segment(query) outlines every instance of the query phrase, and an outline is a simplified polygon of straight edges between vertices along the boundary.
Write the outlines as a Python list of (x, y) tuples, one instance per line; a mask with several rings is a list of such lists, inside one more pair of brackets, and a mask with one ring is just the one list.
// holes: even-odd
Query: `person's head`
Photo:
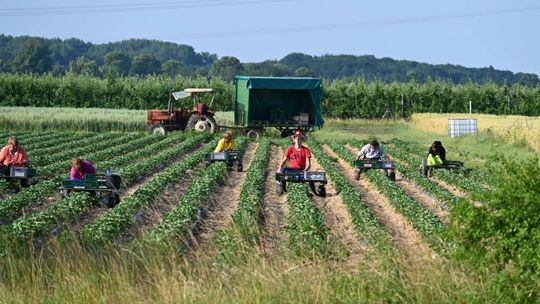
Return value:
[(233, 136), (232, 132), (230, 131), (226, 131), (225, 133), (224, 131), (223, 138), (224, 138), (226, 142), (230, 142), (232, 140)]
[(12, 150), (16, 149), (19, 145), (19, 142), (17, 137), (15, 136), (10, 136), (8, 139), (8, 147), (9, 145), (11, 150)]
[(437, 151), (442, 149), (442, 145), (441, 141), (434, 141), (432, 144), (432, 149)]
[(305, 139), (305, 136), (301, 130), (297, 130), (291, 136), (294, 143), (302, 144)]
[(78, 171), (82, 171), (82, 167), (83, 161), (82, 159), (77, 158), (73, 160), (73, 167)]
[(378, 149), (380, 145), (378, 141), (376, 140), (371, 140), (369, 143), (372, 149), (374, 150)]

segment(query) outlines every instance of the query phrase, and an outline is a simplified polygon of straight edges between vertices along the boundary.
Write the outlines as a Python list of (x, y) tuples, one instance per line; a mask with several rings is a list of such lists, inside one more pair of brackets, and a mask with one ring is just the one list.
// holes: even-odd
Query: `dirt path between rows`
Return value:
[(362, 177), (358, 182), (354, 177), (354, 168), (347, 162), (339, 157), (330, 149), (326, 146), (322, 147), (326, 153), (334, 158), (338, 159), (338, 166), (347, 177), (360, 195), (363, 201), (372, 211), (377, 219), (385, 226), (396, 246), (402, 250), (410, 257), (421, 255), (427, 257), (431, 257), (431, 250), (428, 245), (424, 242), (419, 234), (407, 220), (404, 216), (397, 212), (384, 195), (377, 190), (375, 186)]
[(439, 201), (430, 195), (425, 192), (417, 185), (413, 182), (406, 179), (405, 176), (398, 171), (397, 176), (395, 183), (406, 192), (407, 195), (412, 198), (440, 219), (444, 224), (448, 224), (448, 217), (449, 213), (448, 210), (445, 210)]
[(282, 149), (276, 145), (272, 145), (270, 149), (270, 155), (268, 164), (266, 170), (266, 177), (263, 191), (262, 202), (263, 221), (262, 226), (263, 234), (261, 239), (263, 252), (268, 253), (279, 251), (285, 244), (284, 230), (286, 222), (286, 218), (288, 214), (288, 210), (286, 202), (286, 195), (279, 196), (277, 192), (278, 186), (275, 179), (275, 174), (279, 168), (279, 164), (283, 156)]
[[(362, 246), (354, 229), (354, 225), (351, 217), (344, 203), (342, 195), (338, 194), (332, 183), (332, 181), (327, 175), (328, 183), (326, 186), (327, 193), (327, 197), (325, 198), (313, 195), (313, 200), (318, 210), (324, 214), (327, 227), (329, 228), (328, 241), (332, 244), (336, 244), (340, 245), (347, 250), (349, 255), (348, 260), (352, 262), (361, 258), (367, 249), (367, 246)], [(310, 171), (326, 171), (318, 162), (314, 154), (312, 160), (312, 166)]]
[(445, 189), (452, 194), (457, 197), (462, 198), (466, 197), (467, 195), (465, 192), (455, 186), (449, 184), (433, 176), (429, 178), (432, 180), (443, 188)]
[(249, 143), (246, 148), (243, 160), (243, 164), (244, 172), (238, 172), (235, 170), (228, 172), (227, 176), (226, 185), (217, 187), (210, 198), (208, 203), (205, 207), (204, 216), (202, 220), (198, 223), (198, 230), (190, 244), (193, 250), (200, 254), (207, 256), (213, 256), (215, 253), (215, 246), (213, 246), (214, 237), (218, 231), (223, 229), (230, 224), (231, 218), (238, 206), (241, 190), (252, 162), (258, 145), (255, 143)]
[[(121, 201), (126, 198), (134, 194), (138, 189), (161, 173), (164, 169), (180, 162), (188, 155), (199, 149), (203, 145), (200, 144), (172, 160), (159, 166), (151, 173), (141, 176), (129, 185), (121, 192), (120, 197)], [(103, 205), (99, 204), (83, 215), (79, 219), (75, 225), (70, 229), (74, 232), (77, 233), (85, 226), (95, 221), (108, 212), (109, 208)], [(155, 202), (157, 205), (159, 199), (165, 194), (169, 194), (171, 197), (175, 194), (179, 193), (185, 186), (186, 181), (191, 178), (191, 170), (188, 170), (182, 179), (169, 186), (164, 190), (164, 194), (160, 195)], [(127, 239), (133, 238), (137, 233), (131, 231)], [(170, 203), (163, 201), (163, 205)], [(146, 210), (139, 215), (140, 217)], [(136, 163), (136, 160), (132, 161)]]

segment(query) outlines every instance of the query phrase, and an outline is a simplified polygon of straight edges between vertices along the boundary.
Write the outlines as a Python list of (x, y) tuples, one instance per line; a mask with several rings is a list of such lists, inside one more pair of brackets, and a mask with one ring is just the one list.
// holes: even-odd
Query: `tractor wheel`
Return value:
[(167, 132), (164, 126), (160, 125), (154, 125), (150, 130), (150, 134), (154, 135), (165, 136)]
[(249, 140), (254, 141), (258, 140), (260, 135), (258, 131), (256, 130), (249, 130), (246, 135)]
[(217, 128), (217, 124), (213, 116), (206, 114), (202, 115), (196, 114), (192, 114), (188, 120), (187, 123), (186, 129), (189, 130), (193, 130), (199, 132), (206, 132), (215, 133), (215, 132)]

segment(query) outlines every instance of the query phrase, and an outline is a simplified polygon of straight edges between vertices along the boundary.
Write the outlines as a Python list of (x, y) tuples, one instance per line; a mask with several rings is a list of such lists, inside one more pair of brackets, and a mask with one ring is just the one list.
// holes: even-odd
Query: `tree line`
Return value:
[[(408, 117), (413, 113), (431, 112), (438, 113), (458, 113), (468, 112), (471, 101), (473, 113), (505, 115), (517, 115), (540, 116), (540, 85), (532, 87), (518, 84), (510, 85), (498, 85), (494, 83), (479, 84), (471, 82), (457, 85), (449, 81), (435, 81), (431, 80), (421, 84), (414, 82), (397, 82), (369, 81), (364, 79), (346, 80), (332, 80), (328, 79), (323, 81), (322, 107), (324, 116), (342, 118), (380, 118), (388, 108), (397, 117)], [(68, 74), (58, 77), (51, 74), (40, 75), (32, 74), (17, 75), (4, 73), (0, 75), (0, 105), (7, 106), (63, 107), (85, 108), (90, 107), (109, 108), (142, 109), (164, 108), (171, 92), (190, 87), (210, 87), (215, 89), (215, 100), (211, 107), (221, 111), (233, 111), (234, 86), (232, 82), (216, 77), (171, 77), (160, 75), (118, 77), (112, 76), (103, 78), (87, 75)], [(194, 102), (209, 102), (211, 97), (202, 95), (192, 99), (184, 99), (176, 105), (184, 107), (192, 107)]]
[(450, 81), (455, 84), (465, 84), (471, 81), (477, 83), (518, 84), (534, 86), (540, 83), (539, 77), (535, 74), (497, 70), (492, 67), (478, 68), (468, 68), (457, 65), (437, 65), (387, 58), (378, 58), (374, 56), (334, 55), (312, 56), (300, 53), (292, 53), (279, 60), (267, 60), (257, 63), (244, 63), (234, 56), (219, 56), (206, 52), (196, 52), (192, 46), (154, 40), (134, 39), (102, 44), (94, 44), (74, 38), (64, 40), (22, 36), (16, 37), (0, 34), (0, 72), (25, 74), (30, 73), (39, 74), (50, 73), (56, 76), (68, 74), (86, 75), (100, 77), (162, 75), (173, 77), (217, 77), (230, 81), (236, 75), (240, 74), (258, 76), (291, 76), (306, 77), (315, 76), (330, 79), (361, 79), (386, 82), (411, 82), (422, 83), (432, 80)]

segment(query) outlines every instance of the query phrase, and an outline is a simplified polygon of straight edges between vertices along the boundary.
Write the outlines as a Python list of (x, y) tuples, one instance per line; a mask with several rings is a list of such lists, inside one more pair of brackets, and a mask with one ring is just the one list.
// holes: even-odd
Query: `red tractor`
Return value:
[[(177, 101), (184, 98), (192, 96), (194, 94), (209, 93), (213, 92), (213, 89), (207, 88), (188, 88), (183, 91), (173, 92), (169, 98), (167, 110), (149, 110), (147, 116), (147, 129), (152, 134), (165, 135), (168, 131), (178, 130), (182, 131), (191, 130), (202, 132), (206, 131), (212, 133), (216, 132), (217, 124), (214, 118), (215, 112), (203, 103), (194, 104), (193, 109), (185, 109), (185, 108), (174, 110), (173, 102), (172, 98)], [(213, 96), (210, 105), (211, 107), (215, 96)]]

